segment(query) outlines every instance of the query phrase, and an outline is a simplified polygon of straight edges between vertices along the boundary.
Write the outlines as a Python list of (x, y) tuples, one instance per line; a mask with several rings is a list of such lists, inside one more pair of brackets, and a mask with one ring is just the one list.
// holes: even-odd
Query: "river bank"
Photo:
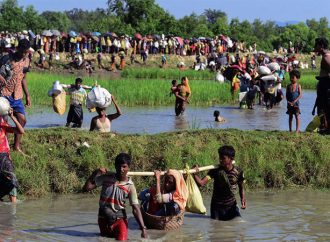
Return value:
[[(93, 170), (99, 167), (108, 167), (113, 170), (114, 157), (121, 152), (129, 152), (133, 157), (132, 171), (152, 171), (156, 169), (166, 169), (171, 168), (182, 169), (186, 163), (192, 165), (197, 163), (201, 166), (205, 165), (216, 164), (218, 159), (217, 150), (220, 145), (229, 144), (234, 146), (237, 152), (236, 158), (237, 164), (244, 169), (247, 181), (246, 185), (249, 189), (307, 187), (330, 189), (330, 178), (328, 174), (330, 167), (330, 152), (328, 148), (330, 144), (328, 137), (316, 134), (304, 133), (297, 135), (288, 132), (266, 131), (243, 131), (230, 129), (226, 130), (193, 130), (153, 135), (123, 135), (90, 133), (82, 130), (73, 130), (65, 128), (48, 129), (28, 130), (23, 138), (23, 148), (27, 156), (23, 156), (18, 153), (12, 153), (18, 179), (21, 186), (18, 192), (27, 197), (38, 197), (53, 193), (65, 194), (70, 193), (78, 193), (85, 180)], [(153, 182), (153, 177), (136, 177), (134, 180), (138, 190)], [(84, 146), (85, 141), (90, 147)]]

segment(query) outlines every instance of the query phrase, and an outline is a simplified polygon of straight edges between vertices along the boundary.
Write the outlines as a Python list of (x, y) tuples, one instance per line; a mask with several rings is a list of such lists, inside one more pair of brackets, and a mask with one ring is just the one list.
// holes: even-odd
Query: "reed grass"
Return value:
[[(188, 70), (179, 74), (177, 70), (171, 69), (156, 69), (150, 68), (148, 69), (132, 69), (132, 75), (124, 79), (107, 79), (97, 80), (100, 85), (108, 90), (115, 95), (120, 105), (130, 106), (143, 105), (151, 106), (172, 105), (174, 101), (174, 97), (169, 95), (170, 92), (171, 80), (182, 75), (188, 76), (190, 80), (190, 84), (192, 91), (192, 96), (190, 101), (190, 105), (203, 106), (215, 104), (219, 105), (233, 102), (231, 97), (229, 84), (223, 84), (203, 78), (208, 75), (215, 75), (206, 71), (198, 71)], [(68, 84), (73, 83), (76, 77), (72, 75), (57, 74), (49, 73), (35, 73), (33, 72), (28, 74), (28, 84), (33, 106), (40, 106), (45, 105), (50, 106), (52, 103), (51, 98), (47, 96), (47, 93), (56, 79), (63, 83)], [(303, 89), (315, 89), (317, 82), (316, 78), (318, 71), (303, 70), (299, 82)], [(84, 77), (84, 84), (89, 85), (93, 85), (94, 81), (94, 77)], [(283, 88), (290, 83), (290, 79), (288, 73), (283, 83)], [(148, 77), (138, 78), (132, 78), (140, 73)]]
[[(116, 98), (119, 104), (127, 106), (144, 105), (152, 106), (163, 105), (173, 105), (175, 97), (170, 96), (171, 81), (158, 79), (117, 79), (115, 80), (97, 80), (100, 85), (110, 91)], [(191, 105), (201, 105), (222, 104), (231, 102), (230, 85), (228, 84), (220, 84), (214, 81), (200, 80), (192, 80), (190, 83), (192, 94), (190, 102)], [(48, 97), (47, 93), (55, 80), (59, 80), (62, 83), (69, 84), (74, 82), (75, 77), (66, 75), (39, 73), (30, 73), (28, 76), (28, 84), (33, 105), (51, 105), (52, 102), (50, 97)], [(83, 84), (89, 85), (93, 85), (94, 81), (93, 79), (88, 77), (89, 78), (83, 78)]]
[[(236, 150), (236, 162), (244, 170), (246, 179), (246, 186), (250, 189), (281, 188), (299, 187), (330, 188), (330, 178), (328, 174), (330, 169), (330, 141), (328, 137), (312, 133), (302, 133), (298, 135), (288, 132), (260, 131), (220, 130), (190, 130), (181, 132), (165, 133), (154, 135), (113, 135), (61, 128), (49, 129), (28, 130), (24, 136), (23, 149), (28, 156), (24, 156), (19, 153), (12, 153), (13, 160), (16, 168), (16, 175), (21, 185), (19, 192), (27, 196), (42, 196), (51, 192), (62, 193), (78, 193), (84, 182), (94, 169), (101, 167), (114, 168), (114, 157), (121, 152), (126, 152), (131, 154), (133, 158), (132, 171), (152, 171), (156, 169), (183, 169), (186, 163), (190, 166), (197, 163), (201, 166), (219, 163), (217, 149), (222, 145), (228, 144), (233, 145)], [(138, 190), (149, 185), (155, 181), (152, 177), (133, 177)], [(87, 142), (91, 148), (83, 147), (82, 142)]]
[(133, 78), (156, 79), (165, 79), (170, 80), (175, 79), (179, 81), (180, 81), (182, 77), (187, 76), (189, 80), (214, 80), (215, 78), (215, 73), (207, 70), (203, 71), (197, 71), (190, 69), (184, 70), (180, 70), (177, 68), (171, 68), (173, 69), (165, 68), (156, 68), (153, 67), (149, 68), (127, 68), (120, 74), (124, 78)]

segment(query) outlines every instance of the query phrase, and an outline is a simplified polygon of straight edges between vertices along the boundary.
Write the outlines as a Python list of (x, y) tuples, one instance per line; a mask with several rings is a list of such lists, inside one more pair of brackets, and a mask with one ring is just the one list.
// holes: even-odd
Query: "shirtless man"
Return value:
[(325, 114), (324, 126), (326, 130), (326, 132), (330, 132), (330, 50), (328, 50), (328, 42), (326, 38), (315, 38), (315, 45), (314, 50), (318, 56), (322, 56), (320, 67), (320, 74), (315, 78), (319, 80), (317, 87), (317, 100), (316, 105), (318, 109), (318, 114)]

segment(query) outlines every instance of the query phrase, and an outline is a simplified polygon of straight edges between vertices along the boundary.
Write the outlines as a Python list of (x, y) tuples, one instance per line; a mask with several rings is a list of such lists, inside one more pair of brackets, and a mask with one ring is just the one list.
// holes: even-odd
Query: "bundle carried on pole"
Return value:
[[(143, 206), (141, 206), (141, 211), (144, 221), (148, 229), (168, 230), (172, 230), (177, 229), (181, 227), (183, 223), (185, 210), (183, 209), (179, 214), (171, 216), (159, 216), (150, 214), (144, 210)], [(186, 170), (177, 170), (183, 174), (187, 174), (187, 180), (189, 179), (188, 193), (189, 193), (186, 210), (194, 213), (205, 214), (206, 210), (204, 205), (203, 200), (198, 187), (193, 178), (191, 174), (196, 172), (196, 169), (190, 169), (190, 171), (188, 166)], [(154, 172), (128, 172), (128, 176), (154, 176)], [(211, 165), (198, 168), (199, 171), (204, 171), (218, 168), (220, 165)], [(166, 172), (162, 170), (161, 175), (167, 174)], [(188, 199), (190, 195), (190, 200)]]
[[(154, 176), (154, 172), (146, 172), (148, 171), (142, 172), (135, 172), (131, 171), (133, 172), (128, 172), (127, 176)], [(219, 167), (219, 165), (208, 165), (210, 166), (199, 167), (198, 170), (201, 171), (205, 171), (215, 169)], [(192, 174), (195, 173), (196, 173), (196, 169), (191, 169), (187, 171)], [(185, 170), (178, 170), (180, 173), (185, 174), (188, 172)], [(163, 175), (167, 172), (163, 171), (162, 170), (161, 175)]]

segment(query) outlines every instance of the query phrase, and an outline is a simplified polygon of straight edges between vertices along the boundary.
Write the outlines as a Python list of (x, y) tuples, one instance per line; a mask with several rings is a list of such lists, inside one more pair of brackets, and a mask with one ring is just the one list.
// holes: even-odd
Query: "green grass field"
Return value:
[(173, 68), (171, 69), (167, 68), (165, 69), (153, 67), (149, 68), (127, 68), (120, 74), (124, 78), (133, 78), (156, 79), (164, 79), (171, 80), (175, 79), (178, 81), (180, 81), (182, 77), (187, 76), (189, 80), (212, 80), (212, 82), (215, 78), (215, 73), (207, 70), (203, 71), (196, 71), (191, 69), (183, 70), (182, 71), (177, 68)]
[[(301, 77), (299, 81), (298, 81), (302, 88), (303, 89), (309, 89), (314, 90), (316, 89), (317, 81), (315, 78), (319, 73), (318, 71), (314, 70), (301, 70)], [(285, 77), (285, 79), (283, 83), (282, 88), (285, 88), (290, 82), (290, 78), (288, 72)]]
[[(13, 152), (12, 155), (16, 170), (16, 175), (21, 185), (19, 192), (27, 196), (42, 196), (51, 192), (62, 193), (78, 193), (84, 182), (94, 169), (101, 167), (114, 168), (114, 157), (121, 152), (126, 152), (131, 154), (133, 158), (132, 171), (150, 171), (169, 168), (180, 169), (184, 168), (186, 163), (191, 166), (196, 163), (201, 166), (219, 163), (217, 151), (220, 145), (230, 144), (236, 149), (236, 162), (245, 171), (246, 185), (249, 189), (308, 187), (330, 189), (330, 177), (328, 173), (330, 169), (330, 141), (329, 137), (311, 133), (302, 133), (298, 135), (287, 132), (280, 132), (227, 130), (193, 130), (153, 135), (118, 135), (104, 134), (64, 128), (56, 129), (48, 129), (28, 130), (24, 136), (23, 149), (28, 156)], [(149, 185), (155, 180), (151, 177), (133, 177), (138, 190)], [(90, 148), (81, 145), (86, 141)], [(211, 185), (206, 189), (211, 189)]]
[[(100, 85), (108, 90), (115, 96), (119, 104), (127, 106), (146, 105), (150, 106), (163, 105), (172, 105), (174, 102), (174, 97), (170, 95), (171, 80), (159, 79), (118, 79), (114, 80), (97, 80)], [(191, 80), (190, 85), (192, 90), (191, 105), (200, 105), (221, 104), (231, 102), (230, 85), (226, 84), (221, 85), (215, 81), (203, 80)], [(66, 84), (74, 83), (75, 76), (40, 73), (30, 73), (28, 76), (28, 84), (32, 101), (34, 105), (51, 105), (51, 98), (47, 96), (47, 92), (51, 87), (53, 82), (56, 80)], [(83, 78), (86, 85), (93, 85), (94, 81), (92, 78)]]

